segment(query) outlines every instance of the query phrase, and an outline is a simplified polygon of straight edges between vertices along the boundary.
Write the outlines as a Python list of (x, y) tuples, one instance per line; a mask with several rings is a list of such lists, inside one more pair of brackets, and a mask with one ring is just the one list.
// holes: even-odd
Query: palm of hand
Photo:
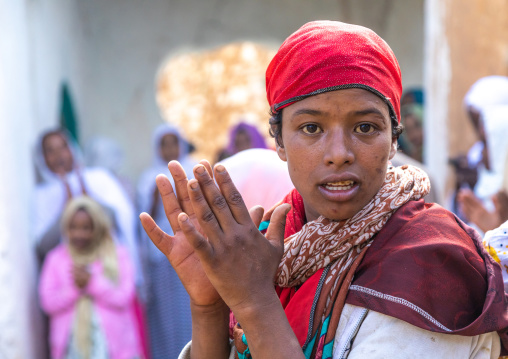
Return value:
[[(188, 242), (181, 230), (177, 230), (173, 236), (168, 236), (168, 240), (159, 249), (164, 253), (175, 270), (194, 304), (202, 306), (214, 304), (221, 299), (219, 295), (209, 280), (205, 273), (202, 265), (192, 246)], [(201, 230), (194, 216), (193, 223)]]
[(141, 224), (152, 241), (162, 253), (166, 256), (179, 277), (194, 304), (201, 306), (206, 306), (215, 304), (222, 299), (206, 276), (200, 261), (195, 252), (193, 247), (189, 244), (178, 223), (178, 216), (184, 212), (188, 214), (191, 220), (200, 231), (202, 233), (191, 206), (188, 200), (187, 189), (187, 180), (186, 175), (182, 167), (177, 162), (171, 162), (168, 166), (175, 181), (175, 185), (178, 199), (167, 177), (160, 175), (156, 178), (157, 186), (161, 195), (164, 208), (167, 217), (174, 232), (173, 236), (168, 235), (157, 226), (152, 217), (145, 213), (140, 214)]

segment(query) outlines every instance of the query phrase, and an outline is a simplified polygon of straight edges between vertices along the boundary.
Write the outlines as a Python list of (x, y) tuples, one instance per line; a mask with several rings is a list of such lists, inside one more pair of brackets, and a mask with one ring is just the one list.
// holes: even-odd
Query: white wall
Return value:
[(77, 32), (79, 20), (76, 16), (74, 3), (67, 0), (0, 0), (0, 23), (3, 27), (0, 36), (0, 268), (0, 359), (18, 359), (44, 358), (44, 339), (41, 329), (41, 317), (37, 302), (36, 291), (37, 268), (31, 239), (30, 196), (34, 181), (32, 154), (33, 143), (39, 131), (57, 123), (59, 107), (58, 98), (60, 82), (69, 78), (71, 86), (79, 95), (80, 60), (78, 55), (81, 47)]
[(425, 27), (426, 44), (425, 49), (426, 56), (425, 67), (425, 86), (428, 92), (425, 107), (425, 146), (426, 150), (424, 160), (435, 182), (440, 198), (444, 198), (446, 207), (451, 207), (445, 196), (445, 192), (448, 169), (448, 134), (444, 130), (448, 121), (448, 110), (451, 76), (450, 51), (446, 36), (442, 36), (445, 32), (445, 5), (439, 0), (427, 0), (425, 6), (425, 16), (426, 20)]
[(34, 358), (37, 346), (36, 333), (32, 325), (37, 324), (37, 309), (35, 299), (35, 260), (29, 244), (29, 192), (26, 190), (31, 188), (32, 175), (29, 149), (33, 126), (32, 98), (30, 88), (29, 53), (29, 35), (27, 25), (27, 10), (26, 3), (21, 1), (0, 0), (0, 21), (3, 30), (0, 34), (0, 207), (0, 304), (0, 358)]

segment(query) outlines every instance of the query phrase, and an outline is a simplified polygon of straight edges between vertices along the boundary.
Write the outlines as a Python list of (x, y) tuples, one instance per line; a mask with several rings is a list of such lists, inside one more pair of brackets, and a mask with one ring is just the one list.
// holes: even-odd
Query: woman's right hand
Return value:
[[(218, 293), (207, 278), (199, 259), (180, 228), (178, 217), (180, 213), (185, 212), (198, 230), (202, 233), (188, 195), (187, 184), (188, 180), (185, 171), (177, 161), (172, 161), (167, 165), (175, 182), (175, 191), (166, 175), (157, 175), (156, 183), (161, 196), (166, 215), (175, 235), (170, 236), (159, 228), (151, 216), (146, 213), (141, 213), (140, 218), (143, 227), (150, 238), (160, 251), (165, 254), (180, 279), (191, 299), (191, 304), (204, 310), (215, 307), (223, 307), (224, 303)], [(210, 164), (206, 161), (201, 162), (211, 174), (212, 172)]]

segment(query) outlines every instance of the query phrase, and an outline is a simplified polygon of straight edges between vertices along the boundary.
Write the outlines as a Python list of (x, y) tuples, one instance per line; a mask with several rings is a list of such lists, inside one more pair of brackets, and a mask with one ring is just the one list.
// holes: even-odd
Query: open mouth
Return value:
[(350, 189), (354, 186), (355, 182), (350, 180), (346, 180), (348, 181), (331, 182), (323, 184), (322, 186), (328, 190), (333, 191), (345, 191)]

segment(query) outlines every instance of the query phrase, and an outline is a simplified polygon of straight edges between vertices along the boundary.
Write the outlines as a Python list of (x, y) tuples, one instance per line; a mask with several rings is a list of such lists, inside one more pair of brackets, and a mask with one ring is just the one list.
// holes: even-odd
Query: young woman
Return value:
[[(420, 200), (429, 190), (428, 177), (420, 170), (412, 166), (391, 167), (389, 161), (395, 154), (399, 128), (401, 87), (400, 68), (389, 46), (368, 28), (336, 22), (320, 21), (306, 24), (285, 41), (268, 67), (266, 79), (267, 95), (273, 114), (270, 121), (280, 159), (285, 160), (295, 189), (283, 199), (283, 203), (264, 215), (259, 207), (247, 211), (225, 168), (219, 164), (213, 170), (204, 162), (194, 168), (195, 179), (188, 181), (180, 166), (172, 161), (168, 166), (175, 180), (177, 199), (168, 179), (160, 176), (157, 181), (174, 235), (169, 236), (162, 232), (147, 214), (141, 214), (142, 224), (152, 240), (171, 262), (190, 295), (193, 327), (192, 342), (181, 357), (198, 358), (227, 358), (230, 352), (238, 357), (269, 358), (497, 358), (501, 346), (497, 330), (506, 339), (508, 315), (500, 269), (486, 253), (477, 234), (441, 207)], [(238, 321), (234, 328), (234, 346), (230, 347), (228, 339), (228, 315), (230, 309)], [(260, 229), (267, 229), (265, 237), (256, 228), (261, 221)]]
[[(153, 358), (176, 358), (182, 347), (191, 339), (191, 315), (189, 305), (189, 297), (172, 266), (165, 257), (150, 241), (146, 236), (142, 234), (146, 248), (145, 269), (146, 267), (147, 300), (146, 307), (147, 311), (150, 337), (150, 347)], [(173, 234), (168, 222), (164, 223), (165, 217), (164, 209), (160, 195), (154, 180), (158, 174), (168, 174), (167, 162), (177, 160), (187, 172), (191, 171), (196, 162), (189, 157), (189, 146), (176, 127), (166, 124), (162, 124), (155, 129), (152, 137), (153, 153), (153, 164), (141, 174), (137, 188), (139, 209), (148, 213), (160, 223), (163, 230), (169, 234)]]
[(111, 226), (104, 211), (98, 203), (87, 196), (73, 198), (67, 205), (63, 214), (61, 224), (65, 242), (59, 245), (49, 253), (43, 265), (39, 288), (42, 307), (50, 318), (50, 343), (52, 359), (67, 358), (85, 359), (90, 358), (133, 359), (142, 357), (139, 336), (134, 317), (133, 299), (135, 294), (134, 273), (132, 262), (125, 248), (114, 243), (110, 233)]

